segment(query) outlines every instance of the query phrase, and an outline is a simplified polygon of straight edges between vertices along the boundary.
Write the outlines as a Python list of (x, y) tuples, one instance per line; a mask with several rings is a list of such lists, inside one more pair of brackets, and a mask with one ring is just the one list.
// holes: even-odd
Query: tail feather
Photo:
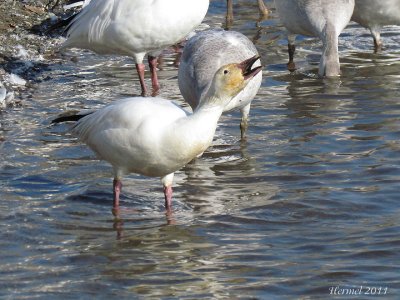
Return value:
[(79, 13), (77, 13), (65, 19), (63, 19), (59, 21), (51, 26), (46, 30), (46, 33), (49, 34), (61, 28), (63, 29), (62, 31), (64, 32), (71, 26), (72, 22)]
[[(78, 15), (81, 12), (79, 11), (77, 12), (65, 19), (62, 19), (48, 28), (46, 31), (46, 34), (49, 34), (61, 28), (63, 29), (62, 33), (63, 35), (66, 31), (71, 25), (73, 21)], [(75, 7), (75, 5), (73, 4), (80, 2), (85, 2), (89, 3), (91, 1), (85, 0), (87, 1), (77, 0), (71, 0), (66, 2), (67, 6), (72, 6), (69, 8)], [(83, 7), (84, 6), (88, 4), (83, 3)], [(65, 6), (64, 4), (64, 9), (66, 9)]]
[(52, 124), (64, 122), (75, 122), (79, 120), (84, 117), (93, 113), (93, 111), (89, 112), (83, 114), (81, 113), (70, 115), (63, 115), (51, 121)]

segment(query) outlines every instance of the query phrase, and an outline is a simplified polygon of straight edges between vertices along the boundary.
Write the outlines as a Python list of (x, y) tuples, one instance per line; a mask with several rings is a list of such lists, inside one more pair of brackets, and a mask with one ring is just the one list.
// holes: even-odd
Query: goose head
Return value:
[(230, 100), (236, 96), (248, 83), (251, 79), (261, 71), (262, 67), (258, 66), (252, 69), (253, 64), (260, 58), (259, 54), (254, 56), (239, 63), (233, 63), (222, 66), (215, 74), (211, 85), (207, 95), (210, 102), (224, 106), (228, 104)]

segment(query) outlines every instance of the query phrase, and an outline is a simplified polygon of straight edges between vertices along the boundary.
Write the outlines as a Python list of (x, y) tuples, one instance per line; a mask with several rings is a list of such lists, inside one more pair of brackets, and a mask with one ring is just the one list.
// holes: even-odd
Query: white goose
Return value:
[[(239, 32), (219, 30), (209, 30), (198, 33), (186, 42), (181, 58), (178, 73), (178, 80), (180, 91), (185, 100), (191, 106), (193, 110), (204, 100), (212, 83), (213, 77), (215, 73), (221, 66), (238, 61), (240, 61), (259, 54), (253, 43), (245, 36)], [(224, 111), (228, 111), (234, 109), (240, 109), (242, 116), (240, 126), (242, 139), (244, 137), (248, 124), (248, 116), (251, 104), (260, 87), (262, 79), (262, 72), (261, 72), (251, 79), (247, 86), (225, 106)], [(256, 62), (255, 66), (261, 66), (260, 62)]]
[(355, 0), (355, 6), (353, 15), (351, 19), (370, 30), (374, 40), (375, 51), (380, 51), (382, 47), (382, 44), (380, 36), (380, 32), (382, 27), (388, 25), (400, 25), (400, 0)]
[(143, 63), (144, 57), (147, 53), (151, 72), (152, 86), (155, 92), (159, 90), (159, 84), (156, 71), (157, 63), (157, 57), (162, 49), (179, 42), (197, 26), (201, 23), (208, 10), (209, 0), (198, 0), (192, 1), (184, 0), (92, 0), (82, 10), (73, 21), (67, 33), (67, 40), (63, 43), (62, 48), (69, 48), (74, 47), (88, 49), (100, 54), (113, 54), (130, 56), (134, 58), (141, 85), (142, 95), (147, 95), (147, 90), (144, 78), (145, 67)]
[(290, 33), (288, 37), (288, 46), (289, 58), (288, 69), (292, 70), (295, 68), (293, 60), (295, 49), (294, 40), (296, 36), (292, 34), (299, 34), (318, 37), (322, 40), (323, 46), (322, 54), (319, 66), (319, 76), (336, 76), (340, 75), (340, 68), (338, 48), (338, 38), (340, 34), (350, 21), (354, 8), (354, 0), (275, 0), (275, 5), (280, 18), (284, 25)]
[(173, 173), (182, 167), (207, 149), (211, 143), (220, 117), (224, 108), (236, 94), (240, 92), (252, 78), (259, 73), (261, 67), (252, 68), (253, 64), (260, 57), (256, 56), (239, 63), (230, 64), (222, 67), (216, 72), (211, 86), (203, 101), (191, 115), (173, 102), (158, 98), (150, 98), (137, 97), (120, 100), (95, 112), (84, 115), (77, 115), (70, 117), (61, 117), (53, 121), (54, 123), (71, 120), (79, 120), (72, 130), (100, 157), (107, 161), (113, 166), (114, 172), (114, 212), (118, 212), (119, 206), (119, 197), (122, 185), (120, 180), (125, 173), (137, 173), (147, 176), (160, 177), (164, 188), (165, 204), (167, 210), (171, 209)]

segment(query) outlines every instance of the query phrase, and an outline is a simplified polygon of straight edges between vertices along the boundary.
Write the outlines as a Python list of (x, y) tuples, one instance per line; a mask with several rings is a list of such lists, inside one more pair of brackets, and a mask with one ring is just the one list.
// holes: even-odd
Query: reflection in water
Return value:
[[(135, 75), (131, 60), (119, 57), (104, 58), (87, 52), (76, 52), (78, 64), (66, 57), (48, 61), (48, 69), (22, 94), (21, 105), (2, 112), (0, 134), (0, 200), (1, 251), (0, 274), (3, 281), (0, 297), (17, 299), (28, 298), (91, 298), (100, 294), (106, 299), (167, 298), (225, 299), (248, 298), (264, 299), (291, 298), (325, 299), (329, 297), (329, 287), (383, 286), (389, 288), (385, 299), (395, 299), (400, 290), (398, 261), (399, 227), (398, 183), (400, 179), (400, 166), (399, 40), (398, 27), (389, 27), (383, 34), (385, 49), (381, 54), (374, 54), (368, 33), (353, 25), (346, 30), (340, 44), (342, 76), (337, 80), (315, 79), (320, 44), (314, 39), (300, 40), (297, 58), (301, 69), (291, 74), (286, 69), (286, 44), (274, 10), (268, 18), (255, 27), (258, 16), (255, 1), (239, 1), (232, 28), (254, 38), (265, 65), (261, 90), (252, 104), (250, 125), (247, 140), (241, 141), (236, 132), (241, 113), (233, 112), (222, 117), (213, 145), (203, 155), (176, 173), (172, 214), (165, 214), (159, 181), (141, 176), (127, 176), (121, 200), (123, 209), (117, 217), (111, 214), (112, 193), (109, 189), (112, 178), (110, 165), (100, 161), (68, 132), (69, 125), (51, 126), (50, 121), (62, 111), (101, 107), (120, 97), (130, 96), (139, 88), (133, 85)], [(187, 108), (178, 95), (175, 61), (178, 54), (171, 48), (164, 55), (160, 76), (162, 97), (174, 99)], [(224, 25), (226, 1), (212, 1), (207, 23), (213, 27)]]
[(258, 168), (256, 160), (250, 156), (247, 150), (246, 142), (241, 141), (235, 136), (235, 140), (219, 131), (213, 146), (206, 151), (203, 156), (184, 168), (185, 178), (183, 183), (180, 183), (180, 189), (185, 189), (181, 192), (186, 204), (190, 206), (195, 212), (210, 216), (218, 214), (224, 214), (243, 209), (245, 207), (255, 206), (265, 204), (277, 191), (277, 187), (264, 182), (260, 182), (259, 176), (263, 176)]

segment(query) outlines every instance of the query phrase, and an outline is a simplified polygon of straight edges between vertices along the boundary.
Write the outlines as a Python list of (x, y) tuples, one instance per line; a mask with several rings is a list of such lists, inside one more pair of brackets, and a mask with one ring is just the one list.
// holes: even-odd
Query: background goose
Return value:
[(198, 0), (194, 1), (182, 0), (157, 0), (153, 1), (143, 0), (91, 0), (74, 19), (67, 33), (67, 40), (63, 43), (62, 48), (74, 47), (88, 49), (100, 54), (113, 54), (130, 56), (134, 58), (138, 75), (140, 80), (142, 95), (146, 94), (147, 90), (144, 78), (145, 67), (143, 63), (144, 56), (148, 54), (149, 65), (151, 73), (153, 91), (160, 89), (156, 71), (157, 63), (157, 57), (162, 49), (180, 41), (196, 27), (201, 23), (208, 9), (209, 0)]
[(318, 37), (322, 40), (323, 46), (322, 54), (319, 66), (319, 76), (338, 76), (340, 73), (340, 67), (338, 49), (338, 38), (340, 34), (350, 21), (354, 8), (354, 0), (275, 0), (275, 6), (282, 22), (289, 32), (288, 41), (289, 62), (287, 67), (291, 70), (294, 69), (293, 57), (295, 50), (294, 42), (295, 36), (292, 34), (299, 34)]
[[(99, 157), (107, 161), (113, 166), (114, 172), (114, 213), (119, 210), (119, 197), (122, 185), (121, 179), (124, 174), (131, 173), (138, 173), (146, 176), (161, 177), (164, 188), (165, 204), (167, 210), (171, 209), (172, 189), (172, 184), (174, 172), (205, 151), (211, 143), (215, 132), (218, 120), (222, 113), (223, 109), (236, 94), (240, 92), (251, 79), (259, 73), (261, 67), (251, 68), (259, 56), (255, 56), (238, 64), (231, 64), (221, 67), (215, 74), (212, 84), (204, 98), (192, 115), (187, 112), (174, 103), (161, 98), (149, 98), (137, 97), (120, 100), (104, 108), (86, 115), (72, 116), (70, 120), (78, 121), (73, 130)], [(67, 121), (64, 116), (52, 122)]]
[[(219, 30), (209, 30), (200, 32), (191, 38), (185, 45), (181, 58), (178, 75), (178, 82), (181, 93), (185, 100), (194, 109), (205, 99), (211, 86), (214, 74), (223, 65), (237, 61), (243, 60), (258, 54), (257, 50), (253, 43), (245, 36), (239, 32)], [(260, 87), (262, 79), (262, 74), (261, 72), (252, 78), (247, 86), (225, 106), (224, 111), (228, 111), (234, 109), (241, 109), (242, 117), (240, 125), (242, 138), (244, 137), (248, 122), (248, 115), (250, 110), (251, 102), (257, 93)], [(261, 66), (260, 62), (256, 62), (254, 66)]]
[(400, 0), (355, 0), (355, 6), (353, 15), (351, 19), (370, 30), (374, 40), (375, 51), (381, 50), (382, 46), (380, 35), (381, 28), (386, 25), (400, 25)]

